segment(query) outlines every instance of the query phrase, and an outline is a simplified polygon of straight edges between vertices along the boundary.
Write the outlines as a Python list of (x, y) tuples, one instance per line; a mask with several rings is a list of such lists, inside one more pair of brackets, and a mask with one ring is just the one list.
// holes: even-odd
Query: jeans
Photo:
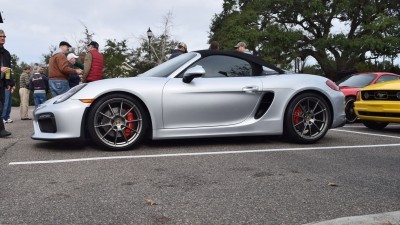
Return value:
[(12, 94), (10, 90), (6, 89), (5, 92), (4, 101), (4, 105), (2, 115), (3, 120), (8, 120), (10, 117), (11, 108), (12, 104)]
[(68, 80), (51, 80), (50, 78), (49, 82), (49, 86), (51, 91), (52, 98), (53, 97), (63, 94), (69, 90), (70, 89)]
[(47, 100), (46, 93), (35, 93), (33, 94), (34, 98), (35, 109), (41, 104), (45, 102)]

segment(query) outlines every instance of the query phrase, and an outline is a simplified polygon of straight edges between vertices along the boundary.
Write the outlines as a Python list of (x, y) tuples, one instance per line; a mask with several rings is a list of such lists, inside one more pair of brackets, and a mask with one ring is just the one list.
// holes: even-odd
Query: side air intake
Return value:
[(271, 105), (274, 98), (274, 93), (270, 92), (268, 92), (263, 95), (263, 96), (260, 104), (255, 114), (255, 117), (253, 118), (257, 119), (261, 118), (267, 111)]

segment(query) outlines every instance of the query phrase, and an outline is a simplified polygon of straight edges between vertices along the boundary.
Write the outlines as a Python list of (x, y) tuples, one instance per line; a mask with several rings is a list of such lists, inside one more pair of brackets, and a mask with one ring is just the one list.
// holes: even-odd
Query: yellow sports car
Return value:
[(395, 80), (371, 85), (361, 89), (357, 93), (357, 99), (354, 104), (355, 112), (365, 126), (372, 129), (382, 129), (386, 127), (389, 123), (400, 123), (400, 80)]

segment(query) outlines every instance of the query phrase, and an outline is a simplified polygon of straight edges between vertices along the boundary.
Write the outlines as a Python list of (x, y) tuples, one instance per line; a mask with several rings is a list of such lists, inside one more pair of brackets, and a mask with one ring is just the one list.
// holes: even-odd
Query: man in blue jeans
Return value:
[(14, 92), (15, 88), (15, 84), (11, 78), (11, 82), (9, 84), (5, 89), (4, 105), (3, 110), (2, 116), (4, 124), (5, 123), (12, 123), (13, 121), (10, 117), (11, 110), (12, 106), (12, 93)]
[(51, 91), (52, 97), (62, 94), (66, 92), (70, 89), (68, 79), (69, 81), (69, 74), (82, 74), (82, 69), (74, 69), (68, 66), (68, 61), (66, 55), (68, 53), (71, 46), (68, 42), (61, 41), (59, 45), (59, 49), (53, 53), (49, 61), (49, 65), (48, 69), (49, 73), (49, 87)]

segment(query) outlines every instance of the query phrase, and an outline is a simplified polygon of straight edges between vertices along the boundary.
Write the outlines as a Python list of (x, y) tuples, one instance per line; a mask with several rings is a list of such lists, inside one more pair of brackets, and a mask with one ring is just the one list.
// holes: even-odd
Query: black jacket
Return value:
[[(0, 66), (3, 67), (10, 67), (11, 69), (11, 56), (9, 52), (2, 46), (0, 46)], [(8, 80), (7, 81), (3, 75), (3, 79), (0, 81), (0, 85), (4, 86), (11, 85), (12, 81), (13, 83), (12, 79)]]

